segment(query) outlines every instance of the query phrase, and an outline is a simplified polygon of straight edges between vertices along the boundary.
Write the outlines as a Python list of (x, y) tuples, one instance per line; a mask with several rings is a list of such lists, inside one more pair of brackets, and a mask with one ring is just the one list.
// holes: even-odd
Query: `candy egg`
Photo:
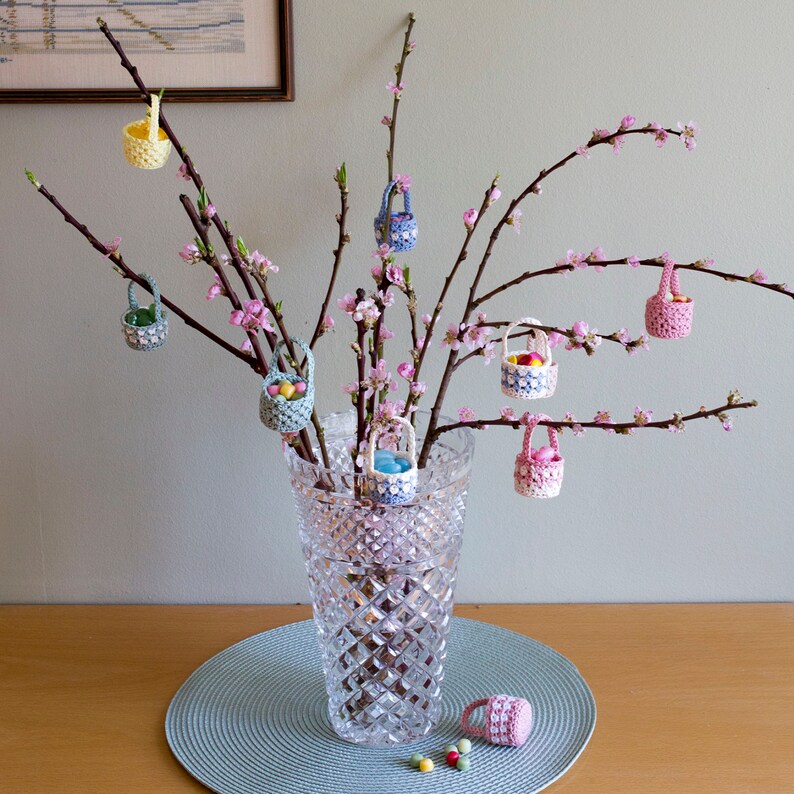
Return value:
[(685, 303), (690, 302), (690, 298), (684, 295), (677, 295), (673, 296), (673, 302), (680, 302)]
[(388, 461), (390, 462), (395, 460), (395, 452), (388, 450), (376, 450), (374, 453), (374, 460), (376, 464), (382, 462)]
[(433, 761), (429, 758), (422, 758), (419, 764), (419, 770), (422, 772), (429, 772), (433, 771), (434, 767)]
[(271, 384), (267, 386), (267, 392), (271, 397), (275, 397), (275, 395), (279, 393), (279, 384)]
[(444, 753), (446, 757), (450, 752), (455, 751), (457, 752), (459, 748), (455, 745), (453, 744), (449, 744), (444, 747)]
[(454, 767), (459, 759), (460, 756), (457, 750), (450, 750), (446, 755), (446, 763), (450, 766)]
[(296, 390), (294, 385), (287, 381), (283, 381), (280, 386), (279, 393), (286, 399), (290, 399)]
[(281, 402), (286, 402), (286, 398), (281, 394), (279, 393), (274, 396), (274, 401)]
[(532, 458), (540, 462), (545, 462), (553, 460), (556, 456), (556, 454), (552, 447), (545, 446), (533, 451)]
[(507, 357), (507, 361), (512, 364), (517, 364), (518, 360), (516, 356), (514, 355), (510, 355)]
[(418, 768), (420, 763), (424, 756), (420, 753), (416, 752), (411, 756), (410, 761), (411, 767)]
[(384, 474), (398, 474), (402, 472), (402, 469), (396, 461), (384, 461), (375, 465), (376, 472), (377, 471)]
[(299, 381), (294, 384), (296, 392), (302, 395), (306, 392), (307, 385), (305, 381)]
[(304, 395), (300, 393), (298, 393), (296, 389), (289, 399), (288, 397), (289, 401), (294, 401), (302, 399)]
[(457, 745), (457, 749), (460, 755), (466, 755), (471, 751), (472, 747), (471, 741), (467, 738), (462, 738)]
[(405, 458), (396, 458), (395, 461), (396, 465), (400, 467), (400, 472), (403, 473), (407, 471), (411, 468), (411, 464), (409, 460)]
[(537, 353), (532, 353), (534, 354), (530, 354), (529, 366), (541, 366), (545, 363), (545, 359)]
[(460, 757), (456, 763), (456, 768), (461, 771), (466, 771), (470, 768), (471, 762), (469, 758), (465, 757)]

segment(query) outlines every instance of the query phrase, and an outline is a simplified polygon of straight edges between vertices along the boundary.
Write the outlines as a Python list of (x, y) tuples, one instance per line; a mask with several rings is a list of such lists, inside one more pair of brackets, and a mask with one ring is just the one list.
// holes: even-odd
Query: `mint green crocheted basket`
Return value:
[(139, 275), (150, 285), (154, 299), (155, 311), (155, 321), (148, 326), (135, 326), (126, 321), (130, 314), (136, 312), (140, 307), (135, 294), (135, 282), (131, 281), (128, 287), (128, 308), (121, 317), (122, 329), (125, 341), (130, 348), (137, 350), (148, 351), (156, 349), (165, 344), (168, 336), (168, 321), (162, 310), (160, 293), (157, 285), (153, 277), (145, 273)]
[[(306, 356), (305, 377), (280, 371), (278, 367), (278, 358), (284, 342), (280, 341), (274, 349), (267, 377), (263, 381), (260, 397), (259, 416), (265, 426), (278, 432), (295, 432), (301, 430), (310, 422), (313, 409), (315, 389), (314, 384), (314, 357), (307, 343), (297, 337), (289, 337), (295, 344), (302, 349)], [(276, 400), (267, 393), (267, 387), (284, 380), (294, 384), (301, 381), (306, 382), (306, 391), (301, 399), (290, 401)]]

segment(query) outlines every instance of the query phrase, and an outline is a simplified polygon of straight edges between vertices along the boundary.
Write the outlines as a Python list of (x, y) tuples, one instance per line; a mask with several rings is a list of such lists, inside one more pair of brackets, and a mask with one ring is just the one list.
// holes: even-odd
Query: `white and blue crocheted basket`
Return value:
[(135, 281), (130, 281), (128, 288), (128, 308), (121, 317), (122, 330), (126, 344), (134, 350), (150, 351), (158, 348), (165, 344), (168, 336), (168, 321), (162, 310), (160, 292), (154, 278), (144, 272), (139, 275), (149, 284), (154, 298), (155, 314), (154, 322), (146, 326), (134, 326), (126, 319), (140, 308), (135, 293)]
[[(557, 364), (552, 361), (552, 354), (547, 335), (543, 330), (535, 328), (529, 332), (525, 349), (516, 351), (508, 351), (508, 340), (510, 332), (518, 325), (542, 325), (537, 318), (526, 317), (512, 323), (506, 328), (502, 340), (501, 375), (501, 391), (507, 396), (523, 400), (551, 397), (555, 391), (557, 383)], [(515, 364), (508, 361), (510, 355), (517, 357), (534, 351), (544, 357), (544, 364), (540, 366), (531, 366)]]
[[(301, 430), (310, 422), (313, 410), (315, 390), (314, 381), (314, 358), (311, 350), (306, 342), (296, 337), (289, 337), (306, 355), (306, 365), (305, 377), (296, 374), (281, 372), (278, 365), (279, 354), (285, 342), (280, 341), (273, 351), (268, 374), (262, 383), (259, 412), (261, 422), (270, 429), (280, 432), (296, 432)], [(306, 389), (302, 398), (289, 401), (276, 399), (268, 394), (267, 387), (283, 380), (294, 384), (302, 381), (306, 383)]]
[[(406, 190), (404, 194), (404, 212), (392, 211), (388, 231), (388, 245), (398, 252), (408, 251), (416, 247), (417, 237), (417, 222), (411, 208), (411, 201), (410, 190)], [(386, 223), (386, 218), (389, 197), (396, 183), (392, 181), (387, 186), (384, 193), (380, 212), (374, 220), (375, 239), (379, 246), (383, 243), (383, 229)]]
[(409, 460), (410, 467), (407, 471), (394, 474), (380, 472), (375, 469), (374, 456), (377, 440), (384, 428), (374, 428), (370, 436), (366, 462), (366, 474), (368, 494), (373, 501), (389, 505), (398, 505), (409, 501), (415, 497), (417, 488), (418, 472), (416, 457), (416, 445), (414, 429), (408, 420), (401, 417), (394, 417), (393, 421), (402, 425), (407, 437), (407, 447), (405, 452), (398, 451), (394, 457)]

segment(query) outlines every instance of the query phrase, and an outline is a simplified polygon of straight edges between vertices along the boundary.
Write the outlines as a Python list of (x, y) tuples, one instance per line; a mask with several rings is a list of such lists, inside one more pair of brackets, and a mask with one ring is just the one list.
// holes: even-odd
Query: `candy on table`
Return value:
[(454, 767), (457, 763), (461, 756), (457, 750), (453, 749), (446, 753), (446, 762), (449, 766)]
[(419, 764), (419, 770), (422, 772), (429, 772), (433, 771), (434, 767), (433, 761), (429, 758), (422, 758)]
[(456, 763), (456, 768), (461, 771), (466, 771), (470, 768), (471, 762), (468, 757), (460, 757)]
[(452, 744), (449, 744), (444, 747), (444, 754), (446, 757), (449, 753), (454, 751), (458, 753), (459, 749), (456, 745)]
[(411, 756), (410, 761), (411, 767), (418, 768), (420, 763), (424, 756), (421, 753), (417, 752)]
[(546, 462), (554, 460), (557, 458), (557, 454), (552, 447), (544, 446), (536, 450), (532, 450), (531, 456), (533, 460), (541, 462)]
[(472, 746), (471, 741), (467, 738), (462, 738), (458, 743), (456, 748), (460, 755), (465, 755), (471, 752)]

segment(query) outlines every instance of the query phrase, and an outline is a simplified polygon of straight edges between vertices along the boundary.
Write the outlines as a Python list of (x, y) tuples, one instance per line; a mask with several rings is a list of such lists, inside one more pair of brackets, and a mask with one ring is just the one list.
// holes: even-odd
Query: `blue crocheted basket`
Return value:
[[(417, 236), (417, 223), (411, 209), (410, 189), (404, 192), (404, 212), (392, 211), (388, 233), (388, 244), (396, 251), (401, 252), (411, 250), (416, 246)], [(384, 192), (380, 213), (374, 220), (375, 239), (379, 246), (383, 243), (383, 230), (386, 220), (389, 196), (396, 183), (392, 181), (387, 186)]]
[(414, 429), (408, 420), (401, 417), (395, 417), (392, 421), (400, 423), (404, 427), (407, 437), (407, 448), (405, 452), (397, 452), (395, 457), (407, 459), (412, 466), (407, 471), (395, 474), (391, 474), (380, 472), (375, 469), (374, 456), (377, 440), (384, 428), (374, 428), (370, 436), (366, 462), (366, 468), (367, 488), (370, 498), (379, 503), (390, 505), (398, 505), (409, 501), (415, 497), (417, 488), (418, 472), (416, 457), (416, 445)]
[(130, 348), (137, 350), (149, 351), (159, 348), (166, 342), (168, 334), (168, 318), (163, 314), (159, 289), (153, 277), (145, 273), (139, 275), (150, 285), (154, 299), (155, 313), (155, 319), (153, 323), (145, 326), (132, 325), (128, 320), (140, 307), (135, 294), (135, 281), (130, 281), (128, 288), (128, 308), (121, 317), (122, 329), (125, 341)]
[[(510, 324), (506, 329), (502, 339), (501, 374), (501, 391), (507, 396), (524, 400), (552, 397), (556, 388), (558, 375), (557, 364), (552, 361), (552, 354), (547, 334), (539, 329), (533, 329), (528, 337), (525, 349), (514, 351), (508, 349), (509, 334), (518, 325), (542, 325), (538, 319), (531, 317), (526, 317)], [(535, 352), (539, 354), (546, 360), (542, 366), (531, 366), (515, 364), (508, 361), (510, 355), (517, 356)]]
[[(273, 352), (267, 377), (263, 381), (260, 397), (259, 415), (261, 420), (268, 428), (280, 432), (295, 432), (303, 429), (310, 422), (314, 404), (315, 387), (314, 382), (314, 357), (307, 343), (297, 337), (289, 337), (295, 344), (302, 349), (306, 356), (305, 377), (280, 371), (278, 367), (278, 359), (284, 342), (280, 340)], [(267, 387), (284, 380), (294, 384), (302, 381), (306, 383), (306, 391), (301, 399), (290, 401), (276, 400), (268, 394)]]

